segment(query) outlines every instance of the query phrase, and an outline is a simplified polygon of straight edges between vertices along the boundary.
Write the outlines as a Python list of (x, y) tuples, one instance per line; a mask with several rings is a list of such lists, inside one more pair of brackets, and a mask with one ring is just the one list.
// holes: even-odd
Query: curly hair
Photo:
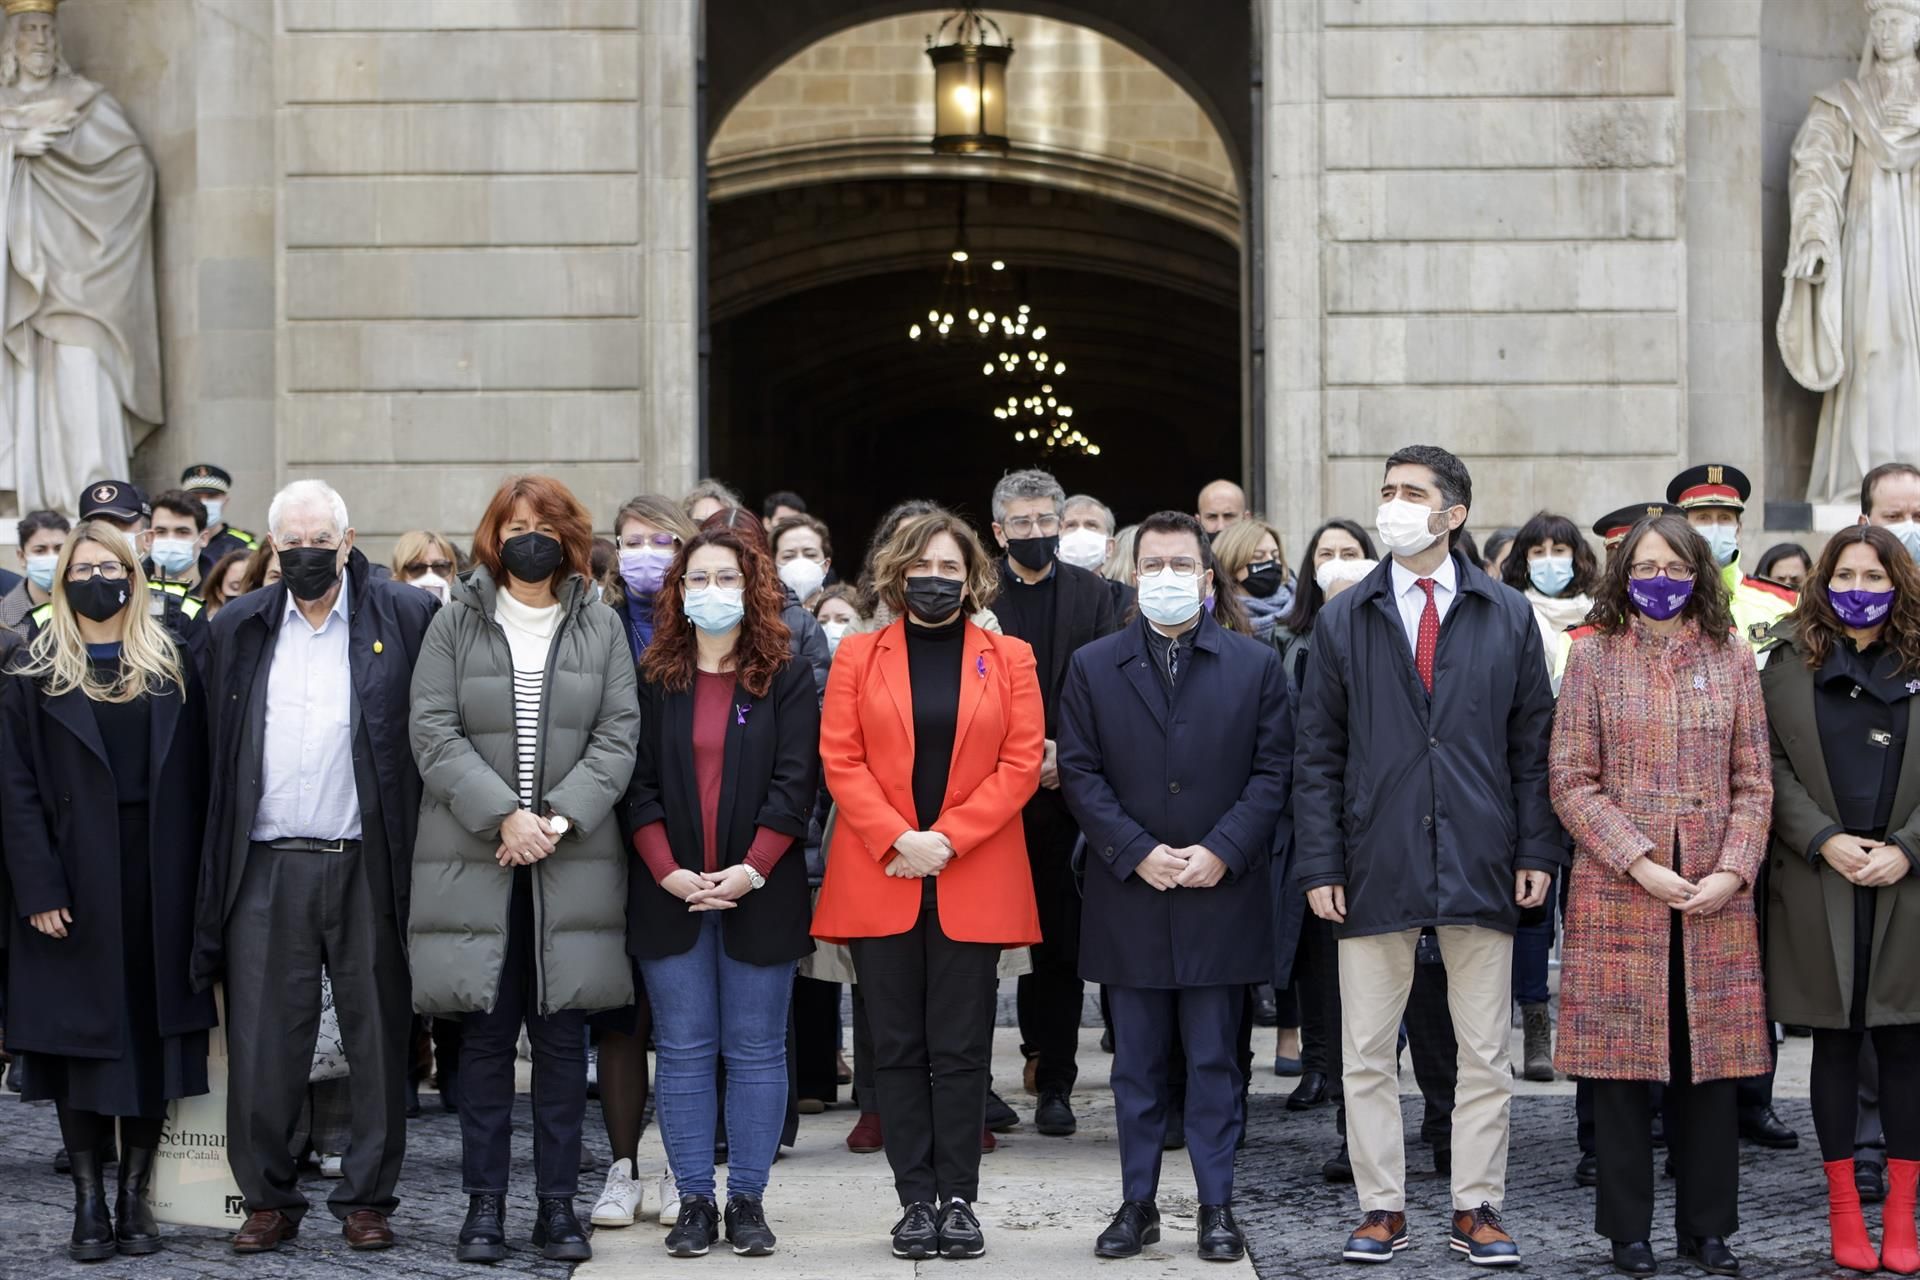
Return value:
[(1649, 533), (1657, 533), (1694, 571), (1694, 589), (1680, 616), (1697, 622), (1704, 637), (1728, 637), (1734, 629), (1730, 594), (1706, 540), (1679, 514), (1644, 517), (1627, 534), (1616, 554), (1612, 555), (1595, 591), (1595, 602), (1586, 622), (1609, 635), (1626, 630), (1636, 612), (1628, 588), (1631, 567), (1640, 543)]
[(785, 594), (762, 542), (731, 527), (703, 529), (680, 548), (654, 600), (654, 638), (641, 656), (641, 676), (674, 693), (684, 693), (693, 685), (697, 664), (695, 629), (683, 613), (684, 580), (692, 553), (706, 546), (718, 546), (734, 554), (743, 576), (744, 615), (731, 658), (740, 685), (756, 698), (767, 695), (779, 670), (791, 660), (789, 631), (782, 618)]
[(1557, 542), (1572, 548), (1574, 577), (1562, 594), (1562, 598), (1592, 594), (1597, 587), (1601, 570), (1588, 541), (1571, 519), (1542, 510), (1529, 519), (1513, 537), (1511, 549), (1502, 567), (1500, 579), (1506, 585), (1524, 593), (1533, 587), (1529, 570), (1528, 557), (1533, 547)]
[(1789, 619), (1796, 624), (1808, 667), (1818, 670), (1846, 637), (1848, 629), (1833, 608), (1826, 587), (1836, 570), (1840, 558), (1847, 548), (1865, 543), (1876, 553), (1896, 594), (1881, 636), (1898, 659), (1901, 673), (1920, 673), (1920, 571), (1898, 537), (1882, 527), (1855, 525), (1834, 533), (1826, 545)]
[(932, 540), (943, 533), (953, 537), (961, 550), (966, 576), (963, 586), (962, 610), (970, 616), (988, 607), (997, 593), (1000, 579), (995, 560), (989, 556), (973, 527), (958, 516), (943, 509), (912, 517), (900, 524), (890, 539), (875, 554), (872, 567), (874, 588), (879, 600), (895, 618), (906, 615), (905, 583), (914, 566), (923, 558)]

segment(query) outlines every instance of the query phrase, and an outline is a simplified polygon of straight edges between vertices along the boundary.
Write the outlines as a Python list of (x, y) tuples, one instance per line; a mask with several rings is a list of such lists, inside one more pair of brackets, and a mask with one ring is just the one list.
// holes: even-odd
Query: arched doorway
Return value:
[[(1217, 110), (1187, 89), (1195, 76), (1157, 55), (1151, 60), (1089, 26), (995, 10), (1018, 44), (1009, 86), (1015, 152), (1005, 160), (939, 158), (927, 151), (931, 80), (922, 46), (944, 13), (932, 10), (832, 29), (789, 23), (810, 40), (745, 88), (735, 82), (752, 59), (731, 37), (711, 68), (708, 100), (720, 117), (708, 148), (706, 455), (708, 470), (757, 497), (775, 488), (796, 488), (824, 513), (847, 548), (893, 500), (920, 495), (966, 508), (982, 519), (993, 480), (1012, 466), (1046, 465), (1072, 490), (1096, 492), (1128, 520), (1160, 506), (1184, 504), (1207, 478), (1250, 469), (1243, 156)], [(906, 328), (937, 299), (962, 210), (974, 255), (1005, 261), (1003, 299), (1018, 294), (1048, 325), (1047, 355), (1069, 371), (1060, 381), (1078, 428), (1101, 450), (1046, 449), (1013, 437), (1019, 424), (992, 416), (1005, 395), (982, 370), (999, 352), (910, 342)], [(806, 3), (783, 8), (784, 18), (808, 18)], [(711, 0), (708, 32), (729, 3)], [(865, 14), (909, 6), (862, 5)], [(1237, 42), (1242, 75), (1249, 41)]]

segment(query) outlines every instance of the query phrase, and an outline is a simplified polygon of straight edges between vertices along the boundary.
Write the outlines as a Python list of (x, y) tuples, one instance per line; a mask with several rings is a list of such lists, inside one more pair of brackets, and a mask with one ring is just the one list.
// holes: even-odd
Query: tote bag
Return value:
[(168, 1224), (236, 1230), (245, 1220), (242, 1195), (231, 1173), (227, 1157), (228, 1060), (223, 989), (215, 987), (218, 1024), (208, 1032), (208, 1093), (172, 1101), (163, 1124), (150, 1191), (151, 1206), (157, 1219)]

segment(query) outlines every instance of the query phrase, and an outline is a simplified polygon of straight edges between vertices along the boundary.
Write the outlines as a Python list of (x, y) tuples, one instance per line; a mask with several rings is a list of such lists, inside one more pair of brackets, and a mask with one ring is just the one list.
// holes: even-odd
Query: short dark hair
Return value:
[(1138, 524), (1133, 545), (1133, 561), (1136, 572), (1138, 568), (1140, 542), (1150, 533), (1182, 533), (1192, 535), (1199, 546), (1204, 570), (1214, 568), (1209, 549), (1210, 544), (1207, 534), (1194, 516), (1183, 512), (1167, 510), (1151, 514)]
[(816, 517), (804, 512), (800, 514), (786, 517), (773, 524), (768, 535), (771, 545), (772, 554), (777, 557), (780, 541), (788, 533), (796, 529), (809, 529), (820, 538), (823, 558), (830, 560), (832, 556), (832, 544), (828, 526)]
[(1400, 465), (1420, 465), (1432, 472), (1447, 507), (1461, 506), (1472, 509), (1472, 481), (1467, 467), (1457, 456), (1442, 448), (1430, 445), (1408, 445), (1394, 452), (1386, 461), (1383, 475)]
[(783, 506), (805, 515), (808, 511), (806, 501), (794, 491), (781, 490), (768, 493), (763, 501), (761, 515), (764, 520), (772, 520), (775, 510)]
[(1768, 548), (1758, 561), (1754, 571), (1756, 576), (1774, 581), (1773, 572), (1781, 561), (1797, 557), (1807, 564), (1810, 575), (1818, 561), (1803, 545), (1788, 542), (1776, 544)]
[(1572, 548), (1574, 574), (1564, 594), (1569, 597), (1593, 594), (1599, 585), (1600, 566), (1587, 539), (1570, 518), (1543, 511), (1532, 516), (1513, 538), (1513, 547), (1502, 569), (1500, 581), (1523, 593), (1533, 587), (1527, 561), (1533, 546), (1559, 542)]
[(208, 516), (204, 502), (186, 490), (175, 489), (162, 492), (151, 500), (150, 505), (154, 510), (164, 509), (186, 515), (193, 519), (199, 531), (204, 532), (208, 525)]
[(1875, 467), (1867, 473), (1863, 479), (1860, 492), (1861, 515), (1871, 515), (1874, 489), (1881, 480), (1893, 475), (1906, 475), (1920, 478), (1920, 468), (1904, 462), (1890, 462)]
[(47, 530), (57, 530), (64, 534), (71, 532), (71, 525), (67, 517), (55, 511), (42, 509), (27, 513), (17, 521), (16, 541), (23, 546), (36, 534)]

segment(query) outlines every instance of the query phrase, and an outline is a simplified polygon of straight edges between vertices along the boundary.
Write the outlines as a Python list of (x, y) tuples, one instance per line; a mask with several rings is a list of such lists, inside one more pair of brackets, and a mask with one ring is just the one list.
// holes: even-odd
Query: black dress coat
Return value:
[(1520, 593), (1497, 582), (1454, 551), (1455, 597), (1440, 626), (1431, 698), (1419, 681), (1413, 651), (1393, 593), (1391, 559), (1318, 613), (1300, 699), (1296, 771), (1294, 886), (1301, 891), (1332, 885), (1345, 886), (1347, 916), (1337, 935), (1350, 938), (1438, 926), (1479, 926), (1512, 933), (1520, 921), (1514, 886), (1516, 870), (1556, 871), (1568, 863), (1567, 841), (1549, 801), (1547, 767), (1554, 703), (1533, 608)]
[[(392, 901), (396, 926), (405, 936), (412, 855), (423, 790), (410, 743), (410, 689), (413, 668), (438, 601), (421, 589), (376, 576), (362, 552), (350, 552), (344, 589), (348, 594), (349, 656), (353, 701), (353, 766), (363, 826), (362, 859), (378, 898)], [(203, 988), (218, 979), (225, 963), (225, 923), (241, 882), (260, 793), (267, 678), (289, 595), (284, 582), (230, 600), (213, 621), (207, 662), (213, 769), (205, 855), (195, 911), (194, 981)]]
[[(1294, 735), (1285, 678), (1273, 647), (1226, 631), (1203, 613), (1187, 668), (1171, 701), (1150, 653), (1144, 620), (1075, 653), (1060, 704), (1059, 766), (1066, 799), (1086, 838), (1088, 850), (1080, 954), (1081, 975), (1088, 981), (1160, 989), (1262, 983), (1272, 977), (1271, 865), (1287, 846)], [(1158, 891), (1132, 873), (1139, 862), (1161, 842), (1174, 847), (1201, 844), (1227, 863), (1229, 875), (1213, 888)]]
[[(38, 681), (10, 674), (0, 678), (0, 808), (5, 814), (5, 860), (14, 903), (8, 914), (9, 948), (8, 1049), (73, 1057), (111, 1059), (125, 1055), (126, 974), (140, 971), (139, 959), (122, 954), (121, 841), (112, 768), (88, 698), (77, 691), (50, 698)], [(151, 697), (151, 762), (148, 782), (153, 953), (149, 960), (160, 1034), (168, 1038), (215, 1026), (214, 1000), (189, 982), (193, 908), (200, 872), (209, 775), (207, 707), (190, 659), (181, 654), (186, 683)], [(30, 926), (29, 915), (63, 908), (74, 916), (67, 939), (48, 938)]]
[[(758, 699), (737, 685), (726, 734), (716, 842), (720, 867), (743, 863), (759, 826), (795, 837), (795, 844), (776, 863), (763, 888), (746, 893), (733, 908), (721, 911), (724, 944), (729, 956), (744, 963), (766, 965), (790, 962), (812, 952), (811, 905), (804, 845), (819, 786), (819, 706), (810, 662), (796, 656), (782, 666), (766, 696)], [(641, 731), (635, 768), (621, 809), (629, 833), (663, 820), (678, 864), (697, 873), (704, 865), (704, 832), (692, 743), (693, 691), (672, 692), (645, 678), (640, 684)], [(629, 880), (628, 951), (638, 958), (650, 960), (683, 953), (695, 944), (703, 919), (637, 865)]]

